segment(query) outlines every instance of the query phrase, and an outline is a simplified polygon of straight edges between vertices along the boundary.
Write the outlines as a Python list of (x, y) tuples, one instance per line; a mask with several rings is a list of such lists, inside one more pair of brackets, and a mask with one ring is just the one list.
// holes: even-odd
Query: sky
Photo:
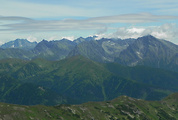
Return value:
[(65, 38), (73, 40), (79, 37), (85, 37), (97, 35), (98, 39), (103, 37), (108, 38), (120, 38), (124, 39), (129, 38), (137, 38), (146, 35), (150, 34), (160, 39), (164, 39), (172, 42), (178, 45), (178, 0), (96, 0), (50, 0), (0, 0), (0, 44), (17, 39), (18, 38), (23, 39), (27, 39), (30, 41), (36, 41), (38, 42), (44, 39), (49, 40), (59, 40)]

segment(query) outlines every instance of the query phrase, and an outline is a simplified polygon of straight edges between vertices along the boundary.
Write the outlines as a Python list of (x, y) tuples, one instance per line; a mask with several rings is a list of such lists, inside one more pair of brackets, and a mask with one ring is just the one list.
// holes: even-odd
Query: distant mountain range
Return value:
[(103, 39), (96, 41), (87, 41), (77, 45), (69, 54), (68, 56), (82, 55), (92, 60), (100, 62), (114, 62), (129, 66), (144, 65), (158, 68), (162, 68), (175, 71), (178, 71), (178, 46), (174, 44), (167, 41), (158, 39), (150, 35), (142, 37), (141, 37), (137, 39), (128, 39), (124, 40), (116, 39)]
[(139, 65), (143, 65), (155, 67), (159, 68), (163, 68), (171, 70), (178, 70), (178, 56), (177, 58), (178, 52), (178, 46), (174, 44), (164, 40), (161, 40), (149, 35), (150, 36), (146, 36), (139, 38), (132, 44), (120, 53), (120, 56), (117, 58), (115, 58), (115, 61), (121, 64), (132, 66)]
[(83, 120), (81, 119), (88, 120), (141, 120), (178, 120), (178, 93), (175, 93), (165, 98), (160, 101), (146, 101), (138, 99), (131, 98), (126, 96), (122, 96), (117, 98), (110, 101), (100, 102), (89, 102), (84, 104), (76, 105), (69, 105), (47, 106), (38, 105), (34, 106), (25, 106), (0, 103), (0, 119), (4, 120), (8, 119), (13, 120), (24, 120), (28, 119), (41, 120), (45, 120), (49, 119), (54, 120)]
[(103, 38), (99, 40), (86, 41), (79, 44), (70, 52), (68, 56), (71, 57), (69, 56), (81, 55), (86, 57), (92, 60), (99, 62), (114, 62), (114, 58), (117, 57), (119, 57), (121, 51), (123, 51), (125, 49), (135, 41), (135, 39), (128, 39), (124, 40), (118, 39), (109, 39)]
[(0, 54), (0, 59), (13, 58), (17, 58), (27, 60), (31, 60), (37, 58), (41, 58), (54, 61), (63, 59), (67, 57), (73, 57), (71, 56), (81, 55), (92, 60), (103, 63), (114, 62), (124, 65), (131, 66), (141, 65), (153, 67), (157, 68), (161, 68), (178, 72), (178, 45), (176, 45), (167, 41), (158, 39), (150, 35), (146, 35), (137, 39), (127, 39), (123, 40), (119, 39), (111, 39), (103, 38), (99, 40), (95, 40), (96, 36), (92, 37), (84, 38), (81, 37), (73, 41), (65, 39), (60, 40), (48, 41), (44, 40), (38, 43), (34, 42), (30, 42), (24, 39), (18, 39), (1, 45)]
[(16, 40), (8, 42), (2, 45), (1, 44), (1, 48), (5, 48), (3, 49), (10, 48), (19, 48), (27, 50), (32, 49), (37, 45), (37, 42), (31, 42), (26, 39), (16, 39)]
[(49, 60), (60, 60), (65, 58), (71, 50), (75, 47), (76, 43), (66, 39), (61, 39), (63, 40), (53, 41), (49, 41), (49, 42), (45, 40), (44, 40), (37, 44), (35, 48), (31, 51), (33, 53), (33, 57), (28, 59), (41, 58), (43, 58)]

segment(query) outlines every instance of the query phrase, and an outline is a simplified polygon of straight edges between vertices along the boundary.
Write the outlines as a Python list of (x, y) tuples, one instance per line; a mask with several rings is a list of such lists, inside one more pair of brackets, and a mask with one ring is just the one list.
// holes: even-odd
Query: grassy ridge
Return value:
[[(12, 81), (4, 85), (6, 79), (1, 78), (1, 83), (0, 89), (2, 89), (1, 94), (3, 94), (0, 98), (1, 101), (6, 102), (18, 104), (45, 104), (47, 105), (63, 103), (68, 103), (72, 104), (77, 103), (82, 103), (90, 101), (99, 101), (110, 100), (122, 95), (125, 95), (136, 98), (140, 98), (150, 100), (159, 100), (173, 92), (177, 91), (177, 74), (171, 72), (158, 69), (149, 68), (145, 67), (129, 67), (121, 66), (117, 64), (101, 64), (90, 60), (84, 57), (80, 56), (76, 56), (59, 61), (48, 61), (41, 59), (37, 59), (29, 61), (24, 61), (15, 59), (5, 60), (1, 60), (0, 63), (1, 68), (0, 73), (5, 76), (9, 76), (8, 79)], [(44, 88), (45, 90), (44, 94), (40, 94), (43, 90)], [(23, 100), (15, 100), (17, 97)], [(8, 94), (13, 96), (8, 98)], [(26, 93), (30, 94), (31, 97), (29, 97)], [(24, 93), (20, 95), (21, 91)], [(32, 94), (34, 93), (40, 93), (38, 94)], [(12, 85), (9, 83), (13, 83)], [(4, 93), (9, 92), (6, 94)]]
[(144, 120), (177, 120), (178, 118), (178, 94), (176, 93), (171, 95), (160, 101), (147, 101), (131, 98), (126, 96), (122, 96), (117, 98), (110, 101), (102, 102), (90, 102), (78, 105), (71, 105), (49, 106), (44, 106), (40, 105), (34, 106), (24, 106), (1, 103), (0, 104), (0, 118), (3, 119), (21, 120), (28, 119), (32, 119), (36, 120), (41, 119), (46, 120), (50, 119), (51, 120), (84, 120), (89, 120), (93, 119), (98, 120), (139, 120), (139, 119)]
[[(44, 70), (38, 70), (37, 68), (33, 71), (37, 70), (39, 74), (32, 76), (28, 75), (25, 77), (30, 76), (26, 81), (30, 81), (31, 82), (48, 88), (56, 92), (71, 98), (76, 99), (80, 103), (90, 101), (98, 101), (109, 100), (121, 95), (126, 95), (137, 98), (142, 98), (152, 100), (158, 100), (162, 98), (170, 93), (169, 88), (167, 93), (167, 90), (157, 88), (157, 86), (155, 87), (140, 83), (131, 79), (125, 79), (125, 78), (121, 76), (115, 75), (109, 71), (103, 65), (96, 62), (90, 60), (81, 56), (74, 56), (74, 57), (63, 60), (56, 62), (52, 62), (50, 66), (46, 68), (43, 64), (42, 66), (44, 66)], [(26, 73), (27, 72), (22, 69), (22, 71), (18, 71), (17, 75), (22, 73)], [(34, 62), (38, 63), (37, 61)]]
[(67, 98), (63, 97), (47, 88), (45, 88), (41, 86), (29, 83), (22, 83), (15, 79), (9, 76), (5, 75), (1, 75), (0, 80), (1, 84), (0, 85), (0, 98), (1, 102), (11, 103), (16, 104), (21, 104), (30, 105), (39, 104), (54, 105), (58, 104), (65, 103), (67, 102)]

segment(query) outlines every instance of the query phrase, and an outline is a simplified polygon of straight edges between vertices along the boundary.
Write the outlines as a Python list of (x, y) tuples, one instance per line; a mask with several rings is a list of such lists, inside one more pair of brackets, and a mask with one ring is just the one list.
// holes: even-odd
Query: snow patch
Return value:
[(143, 59), (140, 52), (136, 51), (138, 52), (136, 52), (139, 58), (142, 59)]

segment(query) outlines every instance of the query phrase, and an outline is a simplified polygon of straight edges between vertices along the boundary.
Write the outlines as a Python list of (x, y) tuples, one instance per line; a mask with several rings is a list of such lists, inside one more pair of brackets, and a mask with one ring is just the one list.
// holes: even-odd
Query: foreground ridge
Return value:
[(122, 96), (113, 100), (109, 101), (101, 102), (90, 102), (78, 105), (70, 105), (48, 106), (37, 105), (35, 106), (24, 106), (8, 104), (4, 103), (0, 103), (0, 119), (18, 120), (31, 119), (36, 120), (41, 119), (45, 120), (49, 119), (54, 120), (72, 120), (82, 120), (80, 119), (87, 120), (92, 120), (90, 119), (99, 120), (139, 120), (137, 119), (146, 120), (177, 120), (178, 118), (178, 93), (176, 93), (171, 95), (160, 101), (146, 101), (139, 99), (135, 99), (130, 97), (124, 96)]

